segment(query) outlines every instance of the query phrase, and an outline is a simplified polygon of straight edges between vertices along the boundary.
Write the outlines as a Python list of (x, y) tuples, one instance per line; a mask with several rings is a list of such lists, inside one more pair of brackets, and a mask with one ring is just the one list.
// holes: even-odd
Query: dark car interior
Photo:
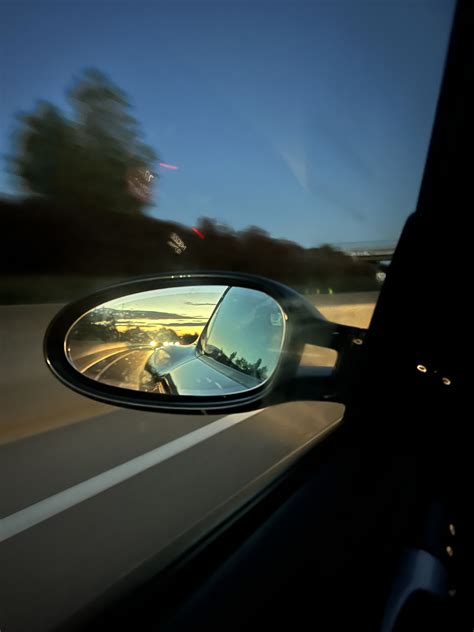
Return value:
[(474, 5), (468, 1), (458, 3), (435, 122), (417, 207), (405, 226), (360, 353), (344, 366), (348, 394), (344, 423), (266, 490), (152, 580), (132, 590), (124, 577), (121, 587), (77, 615), (64, 630), (235, 630), (250, 629), (375, 630), (404, 632), (410, 630), (472, 630), (474, 626), (474, 570), (471, 450), (466, 382), (470, 333), (469, 311), (462, 309), (471, 287), (467, 260), (472, 238), (469, 219), (473, 205), (472, 166), (474, 95)]

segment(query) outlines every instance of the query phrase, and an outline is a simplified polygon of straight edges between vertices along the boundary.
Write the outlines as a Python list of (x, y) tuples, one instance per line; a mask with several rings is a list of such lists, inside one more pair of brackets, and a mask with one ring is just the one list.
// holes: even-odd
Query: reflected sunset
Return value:
[(228, 286), (200, 286), (193, 288), (176, 288), (142, 292), (107, 302), (91, 310), (75, 323), (71, 329), (68, 339), (68, 349), (71, 359), (84, 358), (84, 344), (88, 345), (86, 356), (99, 352), (104, 345), (118, 345), (123, 349), (140, 347), (151, 349), (171, 344), (180, 345), (187, 345), (195, 343), (212, 314), (218, 302)]

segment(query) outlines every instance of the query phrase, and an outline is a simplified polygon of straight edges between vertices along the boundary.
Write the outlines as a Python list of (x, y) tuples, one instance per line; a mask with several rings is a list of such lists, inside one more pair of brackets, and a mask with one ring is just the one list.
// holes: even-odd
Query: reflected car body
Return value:
[(145, 369), (151, 376), (153, 380), (152, 390), (166, 394), (195, 395), (197, 391), (207, 392), (225, 394), (241, 392), (258, 386), (261, 382), (256, 378), (242, 374), (232, 368), (224, 366), (212, 358), (208, 358), (199, 352), (197, 343), (188, 346), (172, 345), (161, 348), (154, 352), (148, 361)]
[[(197, 342), (190, 345), (169, 344), (156, 349), (144, 367), (151, 379), (141, 385), (145, 389), (165, 394), (182, 395), (220, 395), (243, 392), (258, 387), (269, 378), (277, 366), (283, 343), (285, 331), (285, 319), (280, 307), (275, 301), (259, 292), (236, 287), (226, 289)], [(238, 316), (238, 325), (232, 328), (228, 326), (230, 318), (235, 319), (237, 306), (244, 310)]]

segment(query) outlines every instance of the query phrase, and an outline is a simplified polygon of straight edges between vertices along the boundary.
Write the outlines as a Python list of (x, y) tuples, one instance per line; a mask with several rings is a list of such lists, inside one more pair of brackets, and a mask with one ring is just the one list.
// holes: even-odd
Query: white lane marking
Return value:
[(77, 365), (77, 361), (75, 364), (73, 362), (74, 367), (82, 373), (84, 374), (92, 368), (97, 364), (106, 360), (112, 356), (119, 353), (123, 353), (127, 349), (119, 349), (101, 358), (92, 360), (81, 368)]
[(120, 354), (119, 357), (115, 358), (108, 364), (102, 369), (100, 370), (95, 379), (99, 380), (106, 371), (116, 364), (121, 360), (137, 352), (135, 351), (137, 350), (134, 350), (123, 353)]
[(255, 411), (234, 414), (223, 417), (205, 426), (124, 463), (44, 499), (19, 511), (9, 515), (0, 520), (0, 542), (4, 541), (82, 502), (164, 461), (261, 412), (266, 409), (260, 409)]

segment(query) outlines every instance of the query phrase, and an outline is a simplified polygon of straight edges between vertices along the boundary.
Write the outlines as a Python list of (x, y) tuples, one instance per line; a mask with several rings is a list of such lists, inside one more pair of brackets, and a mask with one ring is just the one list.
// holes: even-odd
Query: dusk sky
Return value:
[(151, 318), (134, 317), (131, 322), (127, 321), (127, 326), (139, 326), (145, 329), (155, 329), (161, 327), (172, 327), (179, 336), (186, 333), (200, 332), (211, 316), (218, 302), (224, 293), (228, 286), (203, 286), (152, 290), (112, 300), (98, 307), (98, 309), (105, 308), (129, 311), (143, 311), (167, 313), (173, 316), (159, 318), (155, 317)]
[(179, 167), (177, 171), (161, 170), (151, 214), (193, 226), (201, 215), (219, 219), (240, 230), (253, 223), (267, 230), (274, 236), (295, 240), (305, 246), (373, 240), (396, 241), (407, 216), (415, 208), (435, 111), (454, 8), (453, 0), (290, 2), (278, 1), (162, 2), (66, 1), (0, 2), (0, 142), (2, 161), (0, 192), (14, 193), (4, 156), (9, 150), (17, 112), (31, 110), (40, 98), (67, 109), (64, 93), (78, 73), (86, 67), (97, 67), (128, 94), (146, 141), (156, 149), (161, 160)]

